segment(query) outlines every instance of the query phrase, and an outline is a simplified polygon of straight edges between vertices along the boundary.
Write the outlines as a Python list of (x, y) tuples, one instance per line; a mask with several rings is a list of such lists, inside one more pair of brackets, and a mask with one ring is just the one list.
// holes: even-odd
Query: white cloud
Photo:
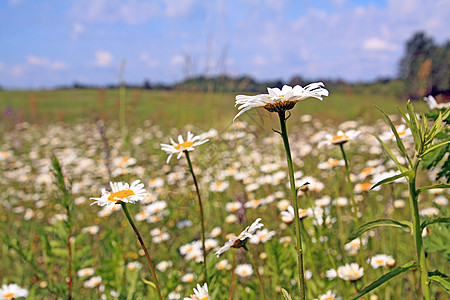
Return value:
[(110, 52), (101, 50), (97, 50), (95, 54), (95, 65), (99, 67), (105, 67), (110, 66), (113, 60), (113, 56)]
[(161, 14), (161, 10), (157, 3), (152, 1), (132, 0), (77, 0), (71, 11), (71, 16), (78, 20), (83, 20), (91, 22), (98, 22), (102, 23), (104, 22), (115, 23), (121, 21), (130, 24), (137, 24), (146, 22), (150, 19), (158, 16)]
[(395, 51), (400, 50), (398, 46), (385, 40), (377, 38), (370, 38), (365, 40), (362, 46), (364, 50), (384, 51)]
[(253, 60), (253, 63), (258, 66), (263, 66), (267, 65), (268, 61), (267, 60), (264, 56), (260, 55), (256, 55)]
[(159, 61), (152, 59), (151, 59), (149, 54), (145, 52), (144, 52), (140, 54), (140, 60), (144, 62), (148, 67), (153, 68), (160, 66)]
[(182, 17), (188, 15), (192, 10), (194, 6), (195, 2), (195, 0), (182, 0), (184, 1), (176, 0), (164, 0), (166, 6), (165, 13), (167, 16), (172, 17)]
[(29, 64), (33, 66), (39, 66), (54, 70), (59, 70), (68, 69), (68, 65), (64, 62), (60, 61), (52, 61), (49, 59), (45, 57), (39, 57), (32, 55), (27, 55), (26, 59), (28, 63)]
[(184, 56), (180, 55), (176, 55), (172, 57), (171, 62), (170, 60), (171, 65), (174, 65), (175, 66), (184, 64), (186, 60)]
[(82, 24), (77, 22), (73, 24), (72, 30), (74, 34), (79, 35), (85, 33), (86, 29), (85, 28)]

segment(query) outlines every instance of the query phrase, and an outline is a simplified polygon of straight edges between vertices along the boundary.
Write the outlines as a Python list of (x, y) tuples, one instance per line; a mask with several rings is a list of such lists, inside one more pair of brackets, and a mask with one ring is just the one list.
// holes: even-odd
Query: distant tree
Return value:
[(449, 72), (450, 56), (450, 41), (441, 47), (435, 44), (432, 38), (427, 36), (424, 32), (417, 32), (407, 42), (404, 57), (400, 60), (399, 71), (400, 75), (405, 81), (405, 87), (408, 98), (417, 99), (430, 94), (445, 93), (449, 93), (450, 70)]
[(152, 86), (149, 80), (147, 79), (146, 79), (143, 84), (142, 87), (144, 89), (152, 89)]

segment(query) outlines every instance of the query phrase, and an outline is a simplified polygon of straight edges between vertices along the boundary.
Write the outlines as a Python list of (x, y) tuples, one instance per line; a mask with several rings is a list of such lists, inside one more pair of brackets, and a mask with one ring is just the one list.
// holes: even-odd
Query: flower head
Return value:
[(238, 248), (242, 247), (246, 248), (245, 244), (247, 239), (252, 237), (254, 232), (264, 226), (261, 222), (260, 224), (261, 218), (257, 218), (251, 225), (246, 227), (238, 236), (233, 236), (226, 242), (224, 246), (223, 246), (215, 253), (218, 257), (223, 253), (227, 251), (231, 248)]
[(358, 137), (361, 133), (360, 131), (354, 130), (348, 130), (350, 131), (342, 132), (344, 131), (339, 131), (334, 135), (326, 134), (325, 136), (325, 140), (318, 143), (319, 148), (325, 144), (328, 145), (338, 145), (343, 144)]
[(243, 113), (253, 108), (262, 107), (271, 112), (277, 112), (289, 110), (293, 108), (297, 102), (311, 97), (323, 100), (322, 96), (328, 96), (329, 92), (324, 88), (324, 84), (321, 82), (316, 83), (312, 83), (304, 87), (297, 85), (293, 87), (286, 85), (285, 84), (281, 90), (278, 88), (267, 88), (269, 94), (261, 94), (253, 96), (241, 95), (236, 96), (235, 106), (240, 106), (237, 108), (241, 111), (234, 117), (233, 121)]
[(96, 201), (90, 205), (97, 204), (100, 206), (106, 206), (112, 208), (116, 204), (121, 203), (134, 203), (143, 200), (148, 194), (144, 188), (144, 184), (140, 183), (140, 180), (136, 180), (129, 185), (128, 183), (120, 182), (110, 182), (111, 192), (102, 189), (102, 194), (100, 198), (89, 198)]
[(364, 274), (364, 269), (361, 267), (356, 263), (351, 263), (353, 264), (347, 264), (338, 268), (337, 273), (338, 277), (346, 281), (355, 281), (361, 278)]
[(249, 264), (239, 264), (241, 265), (237, 265), (235, 269), (235, 273), (241, 277), (247, 277), (252, 275), (253, 273), (253, 269), (251, 265)]
[(201, 285), (197, 284), (197, 288), (195, 288), (193, 290), (194, 294), (191, 294), (190, 297), (185, 297), (184, 300), (209, 300), (213, 299), (209, 296), (208, 291), (208, 287), (206, 282), (203, 286), (199, 286)]
[(450, 103), (437, 103), (436, 99), (431, 95), (424, 97), (424, 101), (426, 101), (430, 109), (436, 109), (434, 108), (441, 109), (445, 109), (450, 108)]
[(166, 163), (168, 163), (173, 155), (178, 153), (177, 160), (181, 157), (182, 153), (186, 151), (193, 151), (196, 146), (203, 144), (210, 140), (199, 136), (195, 136), (190, 132), (188, 130), (186, 142), (180, 134), (178, 137), (178, 142), (175, 142), (172, 138), (170, 139), (171, 145), (161, 143), (161, 149), (166, 152), (169, 156)]
[(7, 284), (9, 285), (4, 284), (0, 289), (0, 299), (14, 299), (24, 297), (28, 297), (28, 293), (29, 294), (27, 290), (14, 283), (12, 284)]

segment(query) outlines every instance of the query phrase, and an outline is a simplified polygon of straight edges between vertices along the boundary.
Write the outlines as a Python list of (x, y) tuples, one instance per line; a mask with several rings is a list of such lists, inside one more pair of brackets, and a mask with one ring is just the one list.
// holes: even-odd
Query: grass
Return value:
[[(136, 126), (146, 120), (156, 120), (161, 127), (181, 127), (187, 124), (194, 124), (205, 129), (212, 127), (220, 130), (230, 125), (232, 119), (237, 111), (234, 107), (234, 93), (212, 93), (175, 91), (131, 90), (126, 90), (127, 125)], [(50, 124), (60, 120), (67, 123), (86, 122), (91, 122), (96, 118), (108, 120), (118, 120), (119, 94), (118, 89), (76, 89), (71, 90), (13, 91), (0, 91), (0, 111), (12, 110), (16, 121), (25, 121), (35, 124)], [(397, 113), (396, 106), (401, 106), (405, 101), (398, 98), (392, 94), (378, 94), (371, 89), (356, 88), (331, 92), (330, 97), (326, 98), (323, 103), (312, 98), (294, 108), (302, 112), (293, 115), (298, 117), (304, 114), (311, 114), (314, 118), (335, 123), (350, 120), (362, 119), (367, 123), (372, 123), (380, 117), (373, 109), (374, 104), (381, 107), (389, 114)], [(259, 114), (253, 111), (250, 115), (261, 121), (268, 114)], [(418, 112), (424, 111), (426, 106), (423, 102), (415, 106)]]

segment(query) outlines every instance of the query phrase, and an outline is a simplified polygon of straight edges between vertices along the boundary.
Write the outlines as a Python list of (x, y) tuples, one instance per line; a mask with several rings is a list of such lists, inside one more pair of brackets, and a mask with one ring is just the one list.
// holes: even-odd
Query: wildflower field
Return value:
[(214, 93), (127, 90), (125, 97), (116, 90), (72, 90), (28, 92), (0, 91), (2, 118), (0, 133), (0, 188), (2, 195), (0, 214), (0, 300), (26, 297), (35, 299), (360, 299), (448, 299), (450, 267), (448, 189), (448, 109), (429, 100), (410, 103), (387, 92), (331, 90), (317, 83), (301, 88), (268, 89), (268, 94), (249, 96)]

